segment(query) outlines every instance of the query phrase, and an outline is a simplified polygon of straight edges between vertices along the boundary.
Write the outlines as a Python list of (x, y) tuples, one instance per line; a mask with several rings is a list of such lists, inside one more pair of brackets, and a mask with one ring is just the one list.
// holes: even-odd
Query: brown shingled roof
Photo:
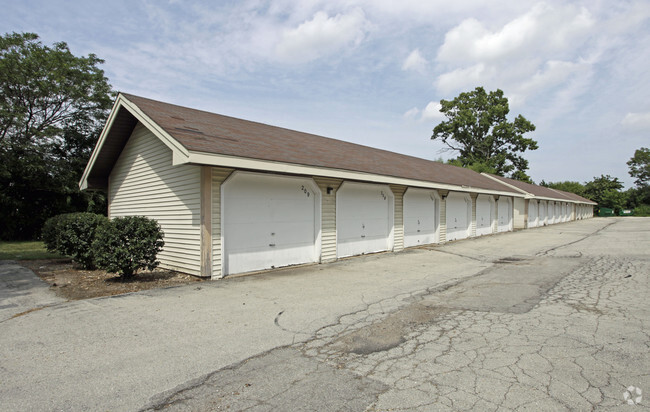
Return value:
[(145, 114), (189, 151), (223, 155), (359, 172), (438, 183), (505, 192), (519, 193), (472, 170), (329, 138), (174, 105), (127, 94), (122, 94), (126, 99), (133, 103)]
[(589, 203), (593, 203), (592, 201), (576, 194), (559, 190), (536, 185), (492, 174), (484, 173), (507, 184), (509, 184), (521, 190), (539, 197), (545, 197), (560, 200), (567, 200), (584, 202)]

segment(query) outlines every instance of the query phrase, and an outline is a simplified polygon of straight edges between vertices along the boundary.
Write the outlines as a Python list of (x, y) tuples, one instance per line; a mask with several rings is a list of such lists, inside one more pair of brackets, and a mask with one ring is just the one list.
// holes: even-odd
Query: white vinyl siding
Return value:
[(403, 197), (407, 188), (405, 186), (393, 185), (389, 185), (394, 195), (394, 251), (398, 251), (404, 249), (404, 238)]
[(439, 242), (447, 242), (447, 224), (446, 220), (447, 212), (447, 203), (446, 198), (449, 192), (444, 190), (438, 192), (441, 197), (440, 205), (439, 224)]
[(221, 212), (221, 185), (228, 177), (232, 173), (233, 169), (228, 169), (213, 167), (212, 170), (212, 252), (212, 278), (220, 278), (224, 276), (221, 271), (222, 267), (222, 259)]
[(470, 237), (476, 237), (477, 235), (477, 198), (478, 194), (474, 193), (473, 192), (470, 196), (472, 205), (471, 206), (471, 218), (470, 233)]
[[(336, 193), (343, 180), (318, 177), (313, 177), (313, 179), (318, 186), (321, 192), (322, 203), (321, 210), (322, 217), (321, 228), (321, 262), (329, 262), (337, 260), (336, 213)], [(329, 188), (331, 193), (327, 194)]]
[(111, 218), (127, 216), (144, 216), (157, 220), (164, 232), (165, 246), (158, 256), (162, 267), (180, 271), (195, 275), (200, 275), (200, 167), (186, 165), (172, 166), (172, 151), (142, 125), (138, 123), (115, 164), (109, 178), (109, 209)]
[(526, 200), (523, 198), (519, 198), (517, 197), (513, 199), (513, 229), (522, 229), (526, 227), (526, 213), (525, 209), (526, 205)]

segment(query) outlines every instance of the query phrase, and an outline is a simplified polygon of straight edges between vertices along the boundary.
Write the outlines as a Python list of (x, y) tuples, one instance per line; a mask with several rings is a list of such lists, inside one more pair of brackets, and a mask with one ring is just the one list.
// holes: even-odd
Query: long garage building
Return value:
[(575, 195), (427, 160), (333, 139), (187, 108), (126, 94), (119, 94), (80, 183), (82, 189), (100, 189), (108, 192), (109, 217), (141, 215), (156, 219), (165, 233), (165, 247), (158, 257), (163, 267), (203, 277), (220, 278), (229, 275), (299, 264), (328, 262), (344, 257), (432, 244), (591, 217), (595, 203)]

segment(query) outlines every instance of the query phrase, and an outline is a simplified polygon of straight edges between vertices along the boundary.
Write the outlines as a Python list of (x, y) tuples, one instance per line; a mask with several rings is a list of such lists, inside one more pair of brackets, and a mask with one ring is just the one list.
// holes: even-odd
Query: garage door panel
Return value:
[(450, 193), (447, 197), (446, 202), (447, 220), (447, 235), (446, 237), (448, 241), (462, 239), (469, 237), (470, 224), (471, 220), (471, 200), (468, 194), (454, 193)]
[(480, 195), (477, 197), (476, 212), (476, 235), (478, 236), (487, 235), (492, 233), (492, 220), (494, 204), (492, 200), (491, 202), (492, 196)]
[(318, 261), (317, 235), (320, 222), (320, 194), (315, 191), (315, 185), (308, 179), (250, 173), (237, 173), (227, 180), (222, 187), (223, 262), (225, 274), (229, 274)]
[(542, 226), (547, 224), (547, 202), (543, 201), (540, 201), (539, 205), (538, 216), (539, 214), (538, 221), (538, 226)]
[(511, 198), (507, 197), (500, 197), (497, 202), (498, 216), (498, 232), (506, 232), (512, 230), (512, 202)]
[(406, 192), (403, 199), (404, 204), (403, 208), (404, 230), (404, 246), (407, 247), (434, 243), (438, 241), (436, 222), (436, 218), (438, 211), (436, 204), (438, 197), (433, 191), (409, 188)]
[(392, 231), (393, 195), (388, 186), (346, 182), (337, 190), (337, 256), (342, 257), (389, 250), (392, 246)]
[(528, 216), (528, 227), (536, 227), (538, 223), (538, 206), (536, 201), (529, 201)]

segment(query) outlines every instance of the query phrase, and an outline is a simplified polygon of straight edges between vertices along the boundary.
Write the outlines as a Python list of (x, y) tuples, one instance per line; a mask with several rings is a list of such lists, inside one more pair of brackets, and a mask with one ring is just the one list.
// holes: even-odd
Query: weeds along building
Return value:
[(427, 160), (333, 139), (187, 108), (126, 94), (119, 94), (80, 182), (81, 189), (102, 189), (108, 192), (109, 217), (141, 215), (158, 220), (165, 234), (165, 248), (159, 255), (161, 266), (199, 276), (217, 278), (229, 275), (297, 264), (329, 262), (344, 257), (438, 243), (591, 217), (595, 203), (575, 195)]

